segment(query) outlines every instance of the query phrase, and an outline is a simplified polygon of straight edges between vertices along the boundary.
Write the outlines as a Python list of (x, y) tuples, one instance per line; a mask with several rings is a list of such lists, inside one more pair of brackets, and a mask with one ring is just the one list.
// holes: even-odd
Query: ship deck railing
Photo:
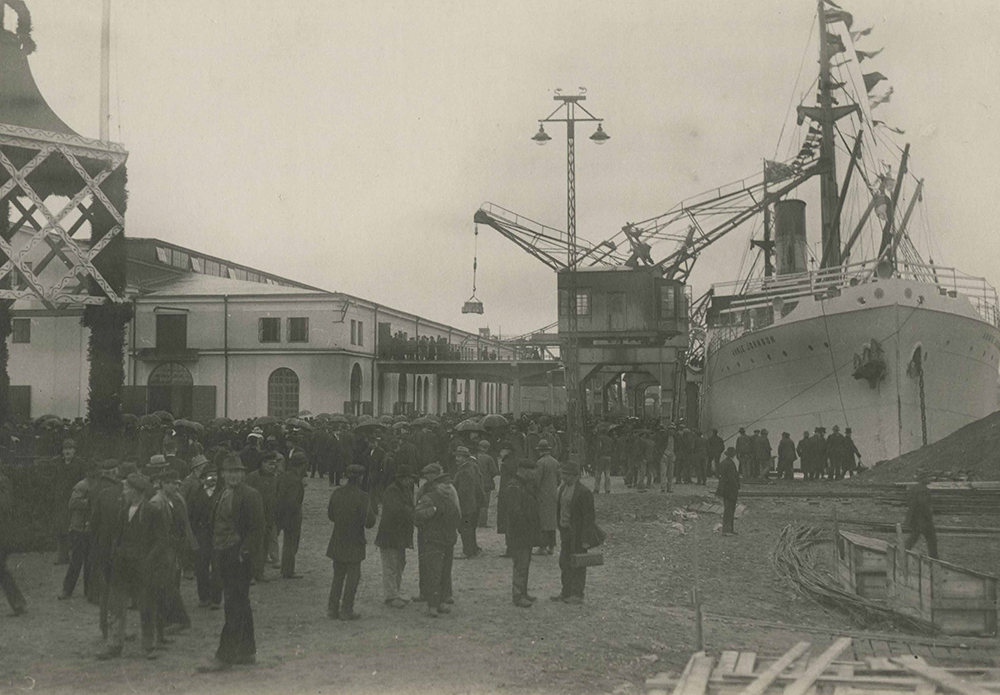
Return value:
[[(794, 274), (789, 274), (716, 284), (712, 288), (714, 298), (730, 297), (728, 306), (718, 311), (712, 319), (715, 334), (707, 347), (709, 354), (744, 334), (765, 328), (773, 323), (776, 312), (781, 314), (783, 308), (788, 310), (801, 299), (810, 296), (821, 300), (837, 296), (843, 288), (880, 281), (876, 262), (870, 260), (847, 265)], [(966, 298), (984, 320), (993, 326), (1000, 327), (1000, 314), (997, 291), (983, 278), (968, 275), (952, 267), (912, 263), (898, 265), (891, 277), (934, 285), (940, 295)]]

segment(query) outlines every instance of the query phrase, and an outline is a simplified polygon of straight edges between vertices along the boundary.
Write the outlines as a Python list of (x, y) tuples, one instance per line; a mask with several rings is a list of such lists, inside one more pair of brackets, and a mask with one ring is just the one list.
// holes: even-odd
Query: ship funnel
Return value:
[(806, 259), (807, 255), (805, 214), (806, 204), (803, 200), (790, 199), (775, 202), (775, 247), (777, 275), (803, 273), (807, 271)]

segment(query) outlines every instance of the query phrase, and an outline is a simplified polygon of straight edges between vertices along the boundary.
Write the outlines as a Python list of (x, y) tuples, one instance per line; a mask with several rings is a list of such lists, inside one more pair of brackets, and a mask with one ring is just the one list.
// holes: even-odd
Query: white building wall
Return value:
[(87, 359), (87, 344), (89, 340), (89, 330), (82, 326), (80, 314), (56, 316), (50, 314), (16, 315), (18, 319), (26, 318), (31, 320), (31, 343), (15, 343), (8, 339), (11, 386), (31, 386), (31, 416), (36, 417), (46, 414), (53, 414), (66, 418), (74, 418), (85, 414), (88, 395), (89, 363)]

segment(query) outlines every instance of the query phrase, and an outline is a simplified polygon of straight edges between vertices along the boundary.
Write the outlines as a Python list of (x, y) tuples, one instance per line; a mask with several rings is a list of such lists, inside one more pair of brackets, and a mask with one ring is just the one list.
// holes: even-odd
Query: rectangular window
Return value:
[(12, 343), (31, 343), (31, 319), (21, 318), (16, 318), (12, 320)]
[(558, 304), (558, 316), (568, 316), (569, 312), (569, 294), (567, 290), (559, 290), (558, 293), (559, 297)]
[(281, 340), (281, 318), (261, 318), (259, 321), (259, 342), (264, 343), (279, 343)]
[(215, 276), (219, 276), (221, 273), (221, 267), (219, 263), (215, 261), (208, 260), (206, 259), (204, 263), (204, 270), (205, 274)]
[(172, 266), (185, 270), (189, 270), (189, 256), (187, 253), (173, 250), (172, 259)]
[(364, 345), (363, 321), (357, 321), (357, 345), (362, 346)]
[(156, 314), (156, 349), (167, 352), (175, 352), (187, 350), (186, 336), (187, 314)]
[(246, 281), (247, 279), (247, 271), (243, 269), (235, 269), (235, 279)]
[(578, 290), (576, 294), (576, 312), (577, 316), (590, 316), (590, 294), (589, 290)]
[(169, 249), (162, 247), (156, 247), (156, 253), (158, 261), (165, 264), (171, 264), (171, 254)]
[(351, 330), (350, 345), (357, 345), (357, 321), (353, 319), (351, 321)]
[(288, 318), (288, 342), (309, 342), (308, 331), (308, 318)]
[(203, 259), (199, 258), (191, 257), (191, 262), (192, 268), (195, 272), (200, 273), (204, 273), (204, 263)]
[(660, 319), (670, 319), (675, 317), (676, 311), (676, 289), (675, 285), (665, 284), (660, 287), (661, 296), (660, 315)]

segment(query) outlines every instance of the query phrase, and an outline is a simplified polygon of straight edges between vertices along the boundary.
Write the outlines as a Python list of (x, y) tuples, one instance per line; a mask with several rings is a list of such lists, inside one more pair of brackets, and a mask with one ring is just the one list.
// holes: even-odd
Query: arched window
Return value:
[(193, 386), (193, 379), (189, 370), (181, 364), (173, 362), (168, 362), (159, 365), (151, 372), (147, 380), (147, 386)]
[(286, 368), (279, 368), (270, 375), (268, 383), (268, 415), (280, 418), (295, 417), (299, 411), (299, 379), (293, 370)]
[(350, 383), (350, 400), (353, 402), (360, 402), (362, 399), (363, 374), (359, 364), (355, 363), (352, 369)]

